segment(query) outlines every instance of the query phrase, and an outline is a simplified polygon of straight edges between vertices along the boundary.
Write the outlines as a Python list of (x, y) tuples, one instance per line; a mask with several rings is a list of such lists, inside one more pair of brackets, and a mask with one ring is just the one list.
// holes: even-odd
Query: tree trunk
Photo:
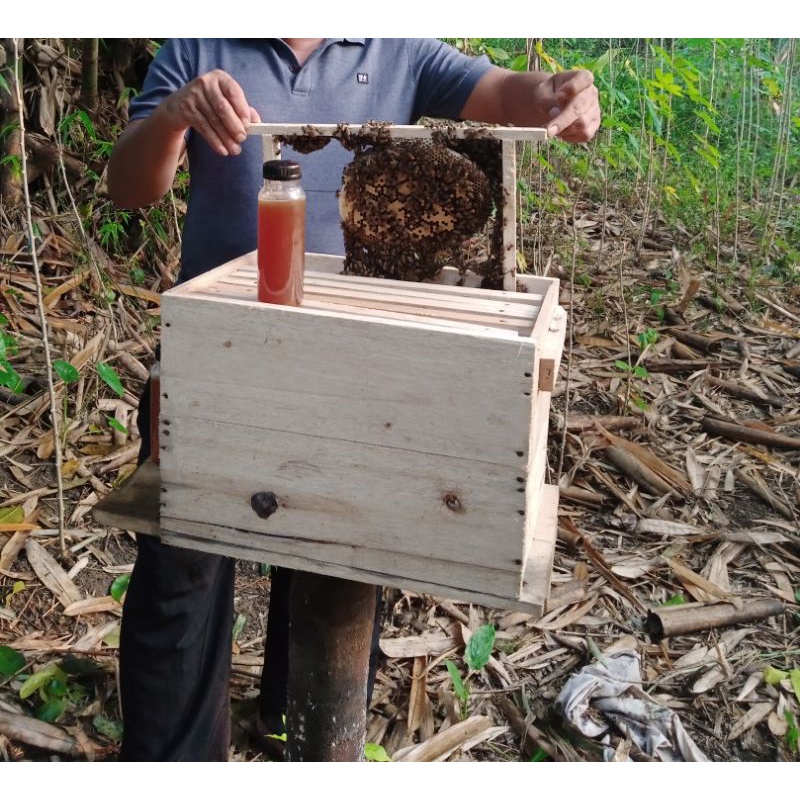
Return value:
[(86, 111), (94, 112), (97, 108), (98, 98), (98, 68), (99, 38), (82, 39), (82, 63), (81, 86), (81, 103)]

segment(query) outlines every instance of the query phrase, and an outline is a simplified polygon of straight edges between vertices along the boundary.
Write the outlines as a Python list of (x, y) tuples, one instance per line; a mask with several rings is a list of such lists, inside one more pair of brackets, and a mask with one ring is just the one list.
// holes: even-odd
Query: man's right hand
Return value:
[(230, 75), (221, 70), (214, 70), (198, 77), (165, 99), (158, 110), (163, 123), (176, 131), (183, 133), (189, 128), (194, 128), (219, 155), (238, 155), (241, 151), (241, 144), (246, 138), (246, 126), (252, 122), (261, 122), (257, 111), (249, 106), (242, 88)]

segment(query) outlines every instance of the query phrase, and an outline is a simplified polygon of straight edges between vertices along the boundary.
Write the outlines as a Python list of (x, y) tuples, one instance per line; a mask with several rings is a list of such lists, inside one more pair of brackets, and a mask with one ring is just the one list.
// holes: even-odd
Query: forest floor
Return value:
[[(381, 745), (393, 759), (491, 761), (704, 758), (714, 761), (797, 761), (800, 698), (800, 287), (767, 275), (756, 282), (745, 268), (716, 270), (664, 227), (649, 232), (637, 257), (634, 229), (618, 211), (586, 204), (562, 235), (582, 241), (575, 270), (553, 258), (546, 272), (561, 279), (561, 303), (569, 312), (568, 341), (552, 403), (548, 479), (562, 487), (551, 602), (542, 618), (403, 591), (386, 589), (381, 662), (368, 722), (367, 742)], [(152, 360), (160, 281), (133, 287), (127, 269), (102, 257), (79, 262), (69, 220), (50, 217), (38, 250), (53, 357), (70, 361), (81, 379), (55, 388), (69, 425), (61, 434), (67, 557), (60, 553), (56, 479), (34, 278), (23, 238), (13, 233), (3, 239), (2, 310), (17, 341), (16, 368), (28, 383), (23, 396), (3, 395), (0, 409), (0, 758), (5, 760), (116, 759), (120, 732), (117, 652), (122, 592), (136, 552), (132, 533), (98, 526), (91, 515), (94, 504), (133, 472), (137, 449), (136, 400)], [(263, 650), (269, 581), (256, 564), (239, 563), (232, 651), (233, 760), (262, 760), (249, 733)], [(593, 663), (601, 684), (604, 669), (624, 664), (633, 670), (612, 692), (627, 701), (604, 706), (586, 683), (569, 704), (555, 702), (569, 681)], [(493, 655), (485, 667), (466, 678), (468, 697), (458, 701), (447, 660), (465, 676), (464, 647), (472, 632), (489, 622), (497, 629)], [(110, 363), (123, 381), (122, 396), (111, 394), (90, 365)], [(684, 631), (658, 640), (648, 623), (661, 614)], [(708, 606), (738, 614), (739, 621), (712, 628)], [(595, 729), (580, 732), (565, 721), (564, 705)], [(635, 721), (650, 720), (649, 737)]]

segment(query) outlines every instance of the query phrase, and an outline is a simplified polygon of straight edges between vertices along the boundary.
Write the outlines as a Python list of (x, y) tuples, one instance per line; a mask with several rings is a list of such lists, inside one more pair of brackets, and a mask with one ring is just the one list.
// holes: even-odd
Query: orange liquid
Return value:
[(258, 301), (285, 305), (300, 306), (303, 296), (305, 201), (304, 197), (282, 201), (259, 201), (258, 242), (258, 266), (259, 272)]

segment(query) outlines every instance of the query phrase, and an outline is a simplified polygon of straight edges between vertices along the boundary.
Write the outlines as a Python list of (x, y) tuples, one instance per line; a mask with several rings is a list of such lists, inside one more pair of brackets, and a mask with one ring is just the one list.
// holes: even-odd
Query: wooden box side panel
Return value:
[[(312, 546), (328, 543), (438, 559), (506, 572), (519, 568), (523, 545), (524, 495), (520, 493), (517, 468), (279, 431), (266, 433), (243, 425), (180, 418), (170, 424), (161, 455), (163, 527), (181, 532), (185, 523), (201, 521), (243, 531), (302, 539)], [(249, 503), (253, 493), (274, 492), (280, 508), (267, 519), (258, 518)]]
[(338, 440), (345, 450), (348, 442), (379, 445), (398, 450), (463, 458), (526, 469), (536, 346), (521, 336), (515, 341), (400, 325), (377, 323), (254, 304), (165, 297), (163, 310), (162, 385), (167, 397), (162, 402), (162, 420), (197, 418), (221, 423), (235, 421), (266, 438), (272, 430)]

